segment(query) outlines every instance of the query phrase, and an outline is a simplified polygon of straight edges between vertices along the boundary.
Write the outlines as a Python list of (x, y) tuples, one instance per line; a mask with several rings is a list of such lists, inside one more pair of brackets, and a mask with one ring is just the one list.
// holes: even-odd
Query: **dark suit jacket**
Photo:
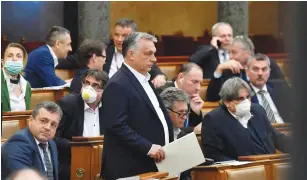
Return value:
[(81, 78), (85, 72), (89, 70), (90, 69), (86, 66), (84, 67), (83, 67), (77, 70), (76, 71), (72, 81), (70, 85), (70, 92), (73, 93), (80, 93), (82, 86)]
[[(198, 50), (189, 58), (189, 62), (193, 62), (199, 65), (203, 70), (203, 77), (204, 79), (208, 79), (212, 78), (215, 70), (220, 63), (218, 52), (218, 50), (214, 47), (210, 45), (203, 45), (198, 48)], [(276, 60), (270, 59), (271, 65), (270, 64), (271, 71), (270, 78), (273, 79), (284, 79), (284, 76), (281, 70), (275, 61)]]
[[(123, 177), (128, 177), (148, 172), (155, 172), (157, 169), (153, 159), (147, 155), (152, 147), (152, 144), (165, 145), (165, 139), (163, 127), (161, 122), (148, 96), (142, 86), (132, 72), (124, 65), (119, 70), (109, 81), (103, 95), (103, 112), (104, 116), (103, 120), (105, 129), (104, 140), (103, 160), (101, 176), (109, 180), (114, 180)], [(173, 133), (172, 124), (167, 111), (159, 95), (156, 92), (156, 95), (168, 126), (169, 136), (169, 142), (173, 141)], [(152, 88), (155, 92), (154, 86), (150, 83)]]
[[(281, 80), (271, 80), (265, 85), (267, 85), (267, 89), (279, 113), (285, 123), (291, 123), (294, 117), (293, 113), (289, 107), (292, 107), (292, 102), (293, 98), (291, 90), (287, 83)], [(256, 93), (255, 95), (251, 97), (251, 102), (259, 104), (259, 103)], [(252, 86), (251, 89), (253, 90)]]
[[(2, 160), (1, 175), (2, 179), (6, 179), (11, 173), (21, 169), (28, 168), (34, 168), (41, 172), (41, 173), (46, 174), (43, 162), (37, 145), (35, 140), (28, 127), (19, 131), (7, 140), (2, 147), (2, 154), (1, 152)], [(54, 180), (58, 180), (58, 162), (57, 149), (55, 144), (52, 140), (48, 141), (49, 147), (53, 168)]]
[(27, 63), (24, 71), (25, 73), (25, 78), (30, 84), (32, 88), (39, 88), (43, 87), (58, 86), (66, 84), (63, 80), (56, 76), (55, 71), (53, 58), (46, 44), (33, 51), (29, 54)]
[[(212, 158), (216, 161), (234, 160), (241, 156), (252, 155), (253, 149), (252, 142), (248, 136), (246, 136), (246, 129), (241, 125), (239, 121), (232, 116), (227, 109), (225, 105), (222, 105), (205, 115), (204, 119), (202, 123), (202, 143), (206, 157)], [(268, 119), (265, 111), (260, 105), (252, 103), (251, 108), (251, 112), (253, 116), (249, 121), (256, 130), (256, 135), (260, 138), (262, 143), (266, 150), (267, 154), (271, 154), (276, 152), (276, 149), (283, 151), (285, 150), (285, 136), (277, 131), (272, 126)]]
[[(115, 51), (115, 49), (114, 42), (111, 40), (107, 47), (106, 52), (106, 61), (104, 65), (103, 69), (108, 75), (109, 73), (112, 62)], [(150, 72), (148, 73), (151, 75), (151, 79), (150, 80), (154, 79), (157, 75), (162, 75), (160, 74), (164, 75), (161, 71), (159, 67), (154, 63)]]
[[(59, 125), (57, 129), (56, 134), (54, 140), (57, 145), (59, 154), (59, 175), (60, 179), (67, 179), (70, 175), (71, 151), (69, 143), (72, 139), (73, 136), (83, 136), (84, 122), (84, 101), (79, 93), (71, 93), (66, 96), (62, 99), (57, 102), (63, 111), (63, 115)], [(99, 109), (99, 119), (100, 131), (101, 135), (103, 134), (102, 121), (102, 106)]]
[[(192, 132), (193, 130), (193, 128), (188, 128), (190, 127), (194, 127), (198, 125), (198, 124), (202, 122), (202, 111), (198, 116), (192, 109), (191, 110), (189, 105), (190, 112), (191, 112), (189, 116), (189, 127), (183, 128), (182, 130), (188, 133)], [(172, 82), (168, 82), (163, 86), (159, 88), (157, 88), (158, 95), (159, 94), (161, 94), (163, 90), (164, 90), (170, 87), (175, 87), (174, 81), (170, 81)]]

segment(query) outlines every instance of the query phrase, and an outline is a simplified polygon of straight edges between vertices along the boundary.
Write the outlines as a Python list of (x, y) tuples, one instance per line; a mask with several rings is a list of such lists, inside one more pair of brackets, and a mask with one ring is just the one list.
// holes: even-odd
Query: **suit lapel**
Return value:
[(144, 89), (140, 83), (131, 71), (123, 64), (121, 68), (123, 71), (128, 77), (133, 86), (134, 86), (141, 96), (148, 106), (158, 118), (158, 115), (153, 106), (149, 98)]
[(110, 43), (106, 50), (106, 54), (107, 56), (106, 61), (103, 68), (105, 72), (107, 72), (109, 74), (110, 69), (112, 62), (115, 51), (115, 45), (114, 47), (113, 43)]
[(54, 179), (57, 180), (58, 178), (57, 179), (58, 171), (58, 165), (57, 167), (58, 162), (57, 149), (53, 141), (49, 141), (48, 143), (50, 147), (50, 153), (52, 161), (53, 169)]
[(83, 136), (84, 122), (84, 102), (81, 96), (81, 93), (78, 97), (78, 102), (76, 106), (76, 113), (78, 114), (77, 116), (78, 118), (76, 124), (77, 122), (77, 128), (78, 128), (77, 132), (78, 136)]
[(264, 133), (264, 129), (263, 128), (265, 127), (261, 126), (261, 124), (259, 122), (259, 118), (254, 115), (250, 120), (250, 122), (253, 126), (256, 131), (257, 136), (262, 145), (264, 146), (267, 152), (270, 152), (269, 149), (266, 144), (262, 139), (261, 137), (263, 136), (260, 136)]
[(103, 114), (102, 116), (103, 110), (103, 105), (99, 108), (98, 112), (99, 110), (99, 121), (100, 131), (100, 135), (103, 135), (104, 133), (104, 131), (103, 126), (104, 128), (103, 123)]

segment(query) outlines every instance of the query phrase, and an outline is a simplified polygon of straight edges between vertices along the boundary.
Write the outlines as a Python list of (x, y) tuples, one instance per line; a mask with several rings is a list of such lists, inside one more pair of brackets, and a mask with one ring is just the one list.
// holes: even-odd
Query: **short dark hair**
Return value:
[(101, 56), (103, 51), (107, 48), (106, 47), (104, 43), (98, 40), (86, 39), (82, 42), (82, 43), (77, 51), (76, 55), (77, 57), (77, 62), (80, 66), (84, 66), (89, 64), (89, 61), (93, 54), (96, 54), (97, 56)]
[(62, 117), (63, 113), (61, 109), (56, 103), (49, 101), (43, 101), (41, 102), (35, 106), (35, 107), (32, 112), (32, 117), (35, 119), (38, 114), (40, 109), (43, 108), (47, 110), (47, 111), (51, 113), (55, 113), (56, 112), (60, 114), (60, 120)]
[(260, 53), (258, 53), (256, 54), (251, 58), (248, 60), (247, 65), (249, 67), (253, 59), (255, 59), (257, 61), (267, 61), (268, 63), (269, 68), (271, 63), (270, 64), (270, 60), (269, 57), (264, 54)]
[(90, 69), (84, 73), (81, 78), (82, 82), (85, 83), (85, 81), (86, 77), (91, 76), (93, 76), (97, 81), (101, 81), (102, 88), (103, 90), (106, 86), (109, 78), (107, 73), (106, 72), (94, 69)]
[(54, 46), (56, 41), (59, 40), (60, 40), (60, 36), (67, 35), (65, 34), (70, 34), (69, 30), (68, 30), (65, 28), (58, 26), (53, 26), (49, 31), (46, 38), (46, 44), (48, 44), (50, 46)]
[(178, 73), (178, 74), (180, 73), (184, 73), (182, 74), (186, 75), (194, 68), (198, 69), (203, 72), (202, 68), (196, 64), (195, 63), (189, 62), (190, 63), (186, 63), (182, 65)]
[(121, 18), (123, 19), (119, 19), (115, 24), (115, 26), (120, 26), (124, 28), (126, 27), (127, 29), (127, 27), (132, 29), (134, 33), (136, 30), (137, 32), (137, 27), (136, 23), (132, 20), (127, 18)]

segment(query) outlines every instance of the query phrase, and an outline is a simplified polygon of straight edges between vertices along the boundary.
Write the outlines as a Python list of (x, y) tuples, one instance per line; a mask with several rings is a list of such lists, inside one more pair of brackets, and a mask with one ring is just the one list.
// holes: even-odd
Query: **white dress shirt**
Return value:
[(251, 118), (252, 117), (254, 116), (250, 113), (245, 116), (241, 117), (238, 116), (234, 114), (230, 111), (228, 110), (230, 109), (227, 109), (232, 116), (239, 121), (239, 122), (243, 127), (247, 129), (248, 127), (248, 123)]
[(111, 78), (121, 67), (124, 61), (124, 57), (123, 56), (120, 52), (119, 53), (115, 47), (115, 50), (111, 64), (109, 72), (109, 78)]
[[(38, 147), (40, 153), (44, 166), (46, 173), (47, 171), (47, 169), (45, 164), (43, 151), (40, 147), (39, 144), (41, 143), (35, 138), (34, 138)], [(51, 164), (52, 168), (53, 167), (53, 163), (51, 157), (51, 155), (49, 147), (49, 143), (47, 141), (46, 145), (47, 143), (46, 149), (48, 154), (49, 160)]]
[(150, 75), (148, 72), (146, 77), (142, 74), (138, 72), (128, 65), (129, 64), (124, 63), (128, 68), (134, 75), (138, 80), (144, 89), (152, 104), (162, 124), (164, 130), (165, 140), (165, 145), (169, 143), (169, 135), (168, 126), (162, 110), (160, 107), (158, 100), (155, 94), (148, 81), (150, 80)]
[[(262, 89), (264, 92), (265, 90), (264, 95), (265, 97), (268, 102), (271, 109), (273, 111), (276, 122), (277, 123), (284, 123), (284, 122), (277, 109), (268, 91), (267, 92), (267, 87), (265, 84), (264, 87)], [(263, 106), (263, 101), (261, 95), (259, 93), (260, 89), (256, 87), (252, 84), (250, 83), (253, 89), (257, 96), (257, 98), (259, 102), (260, 105)]]
[(58, 64), (58, 58), (57, 57), (50, 46), (48, 45), (47, 44), (48, 49), (49, 49), (54, 61), (54, 66), (55, 68)]
[(98, 107), (94, 108), (96, 109), (94, 110), (91, 108), (85, 103), (84, 106), (84, 122), (83, 133), (83, 137), (91, 137), (100, 136), (100, 132), (99, 115), (99, 109), (102, 105), (101, 101), (98, 106)]
[[(227, 50), (219, 49), (218, 48), (218, 52), (220, 64), (224, 63), (225, 62), (229, 59), (229, 54)], [(226, 54), (225, 59), (223, 53), (225, 53)]]
[[(10, 76), (9, 74), (8, 76), (4, 70), (2, 70), (3, 72), (4, 78), (6, 81), (7, 86), (8, 90), (10, 103), (11, 111), (25, 111), (26, 109), (25, 96), (27, 84), (27, 82), (20, 74), (20, 79), (18, 84), (14, 84), (10, 82)], [(22, 92), (18, 97), (17, 97), (15, 93), (15, 89), (20, 87)]]
[(174, 126), (173, 130), (174, 136), (174, 140), (177, 140), (178, 138), (179, 133), (180, 135), (181, 130), (179, 128), (175, 128)]

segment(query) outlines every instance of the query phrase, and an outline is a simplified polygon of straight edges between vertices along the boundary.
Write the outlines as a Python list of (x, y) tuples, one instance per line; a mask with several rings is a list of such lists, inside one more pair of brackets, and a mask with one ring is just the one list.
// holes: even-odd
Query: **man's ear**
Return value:
[(60, 45), (61, 41), (60, 40), (56, 40), (55, 45), (55, 47), (60, 48)]
[(128, 58), (132, 60), (134, 60), (134, 56), (135, 54), (132, 50), (128, 50), (127, 53)]

